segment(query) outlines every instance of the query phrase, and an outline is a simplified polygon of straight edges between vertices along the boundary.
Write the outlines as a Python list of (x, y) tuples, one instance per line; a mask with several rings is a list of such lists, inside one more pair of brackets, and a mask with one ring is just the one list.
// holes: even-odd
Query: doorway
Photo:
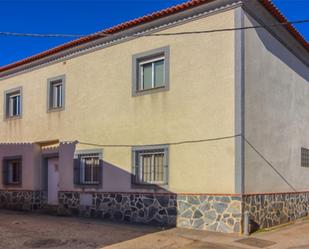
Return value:
[(52, 158), (48, 159), (48, 187), (47, 185), (48, 192), (47, 190), (48, 196), (48, 204), (51, 205), (58, 205), (58, 201), (59, 181), (59, 169), (58, 158)]

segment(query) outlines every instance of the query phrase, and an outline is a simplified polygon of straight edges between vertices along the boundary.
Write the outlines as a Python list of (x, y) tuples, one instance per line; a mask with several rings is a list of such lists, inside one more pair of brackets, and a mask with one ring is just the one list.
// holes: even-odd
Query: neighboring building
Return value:
[[(4, 208), (39, 210), (55, 204), (59, 213), (88, 216), (227, 232), (241, 232), (244, 212), (249, 211), (251, 220), (261, 227), (269, 227), (307, 215), (309, 208), (309, 71), (308, 44), (291, 25), (276, 25), (287, 21), (269, 1), (221, 0), (211, 1), (194, 0), (114, 27), (46, 51), (23, 60), (0, 68), (0, 89), (3, 106), (0, 110), (0, 206)], [(248, 27), (262, 25), (268, 27), (199, 34), (167, 35), (162, 34)]]

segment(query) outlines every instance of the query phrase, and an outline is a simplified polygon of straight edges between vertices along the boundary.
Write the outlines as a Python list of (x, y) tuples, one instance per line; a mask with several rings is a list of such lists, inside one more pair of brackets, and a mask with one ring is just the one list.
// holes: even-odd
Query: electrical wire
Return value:
[[(309, 19), (304, 19), (306, 20), (299, 20), (280, 23), (265, 25), (245, 26), (247, 27), (232, 28), (214, 29), (210, 30), (192, 31), (183, 32), (169, 33), (144, 34), (136, 34), (130, 35), (134, 37), (153, 36), (164, 36), (183, 35), (202, 34), (218, 32), (227, 32), (241, 30), (245, 30), (263, 28), (280, 26), (284, 26), (292, 24), (300, 24), (309, 23)], [(26, 37), (49, 38), (73, 38), (92, 37), (90, 36), (97, 37), (107, 37), (113, 35), (106, 33), (102, 32), (98, 32), (93, 34), (88, 35), (74, 34), (49, 34), (29, 33), (7, 32), (0, 32), (0, 36), (9, 36)]]
[[(263, 155), (253, 144), (249, 142), (247, 138), (241, 134), (237, 134), (235, 135), (220, 137), (212, 138), (196, 140), (187, 140), (175, 142), (159, 144), (152, 144), (152, 146), (167, 145), (171, 146), (176, 145), (188, 144), (193, 143), (198, 143), (216, 141), (234, 138), (239, 137), (241, 137), (245, 143), (249, 145), (260, 158), (269, 166), (294, 192), (298, 192), (297, 191), (293, 186), (276, 168), (270, 161), (266, 159)], [(145, 146), (147, 145), (121, 144), (101, 144), (89, 143), (80, 141), (76, 141), (78, 142), (78, 144), (91, 146), (102, 147), (129, 147), (129, 148), (137, 146)]]
[[(207, 139), (193, 140), (187, 140), (175, 142), (156, 144), (152, 144), (152, 146), (169, 145), (177, 145), (193, 143), (198, 143), (212, 141), (222, 140), (229, 139), (242, 136), (240, 135), (242, 134), (236, 134), (238, 135), (233, 135), (229, 136), (212, 138)], [(78, 142), (79, 144), (84, 145), (94, 146), (103, 147), (126, 147), (143, 146), (147, 146), (145, 145), (127, 144), (100, 144), (90, 143), (79, 141)]]

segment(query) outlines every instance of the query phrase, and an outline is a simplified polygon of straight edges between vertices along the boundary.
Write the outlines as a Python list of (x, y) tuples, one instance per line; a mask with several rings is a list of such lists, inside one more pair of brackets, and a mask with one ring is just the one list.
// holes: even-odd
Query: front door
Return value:
[(55, 205), (59, 204), (58, 203), (58, 199), (59, 181), (59, 175), (58, 162), (58, 158), (50, 158), (52, 159), (48, 159), (48, 204)]

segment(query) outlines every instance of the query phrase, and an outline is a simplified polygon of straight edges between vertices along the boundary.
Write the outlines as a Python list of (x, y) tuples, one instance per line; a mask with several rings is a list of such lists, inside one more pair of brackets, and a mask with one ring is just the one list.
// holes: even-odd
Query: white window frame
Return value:
[[(63, 83), (62, 81), (58, 83), (55, 83), (51, 82), (52, 94), (52, 108), (56, 109), (58, 108), (62, 108), (63, 104)], [(59, 93), (58, 95), (58, 91), (59, 89)], [(59, 106), (58, 104), (59, 101)]]
[[(16, 117), (20, 116), (21, 112), (21, 94), (19, 91), (18, 93), (9, 95), (7, 96), (8, 98), (8, 105), (9, 103), (8, 110), (9, 114), (8, 112), (10, 118), (12, 117)], [(16, 114), (14, 114), (14, 99), (16, 96)]]
[[(10, 120), (11, 119), (21, 118), (22, 114), (22, 102), (23, 100), (22, 87), (18, 87), (13, 89), (5, 91), (4, 94), (4, 104), (3, 102), (4, 119)], [(14, 98), (16, 98), (16, 105), (14, 110), (14, 108)], [(14, 111), (16, 111), (16, 114), (14, 114)]]
[[(167, 44), (167, 46), (158, 48), (132, 55), (132, 97), (140, 96), (144, 95), (157, 93), (169, 90), (170, 86), (170, 48)], [(154, 62), (163, 59), (164, 63), (163, 68), (163, 76), (164, 84), (161, 84), (156, 87), (154, 83), (155, 83), (154, 75), (154, 65), (152, 65), (152, 87), (145, 89), (143, 79), (142, 70), (141, 66), (144, 64)]]
[(47, 79), (47, 112), (59, 111), (64, 110), (65, 106), (65, 75), (55, 77)]
[[(145, 90), (150, 90), (152, 89), (165, 87), (166, 83), (165, 78), (166, 71), (165, 73), (165, 56), (162, 56), (148, 60), (142, 61), (139, 62), (139, 69), (140, 75), (138, 85), (139, 83), (139, 87), (138, 91), (144, 91), (144, 84), (143, 65), (152, 63), (151, 64), (152, 68), (152, 87)], [(156, 61), (160, 61), (163, 60), (163, 86), (158, 86), (160, 87), (155, 86), (155, 68), (154, 66)]]

